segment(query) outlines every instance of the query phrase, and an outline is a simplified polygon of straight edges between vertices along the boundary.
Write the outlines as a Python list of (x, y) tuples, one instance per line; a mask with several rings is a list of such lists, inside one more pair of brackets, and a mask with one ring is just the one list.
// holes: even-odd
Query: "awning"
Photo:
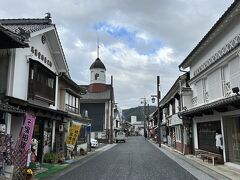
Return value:
[(212, 102), (209, 103), (201, 106), (195, 107), (185, 111), (181, 112), (180, 113), (181, 116), (193, 116), (197, 114), (203, 113), (208, 114), (212, 112), (215, 110), (221, 112), (226, 112), (227, 110), (227, 106), (230, 105), (234, 107), (239, 108), (240, 106), (240, 97), (239, 95), (235, 95), (233, 96), (232, 96), (222, 99)]

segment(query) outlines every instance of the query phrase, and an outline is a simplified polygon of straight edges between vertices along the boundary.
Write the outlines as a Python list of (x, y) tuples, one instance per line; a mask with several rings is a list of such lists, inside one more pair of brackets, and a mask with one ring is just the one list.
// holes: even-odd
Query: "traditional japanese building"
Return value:
[(186, 108), (181, 112), (181, 116), (191, 119), (193, 126), (194, 141), (193, 142), (195, 150), (203, 150), (221, 154), (221, 152), (216, 146), (216, 140), (215, 138), (216, 132), (221, 133), (223, 138), (222, 146), (224, 163), (235, 165), (240, 165), (240, 98), (239, 94), (240, 82), (240, 17), (240, 1), (234, 1), (234, 2), (203, 38), (186, 58), (178, 67), (185, 69), (190, 68), (190, 79), (188, 82), (192, 91), (191, 100), (191, 106)]
[[(28, 114), (34, 115), (36, 118), (35, 124), (33, 132), (33, 136), (38, 142), (37, 157), (38, 161), (42, 161), (43, 154), (54, 149), (55, 143), (55, 134), (56, 122), (60, 122), (62, 123), (67, 114), (67, 112), (58, 109), (58, 100), (57, 96), (58, 92), (58, 86), (59, 74), (62, 73), (69, 75), (69, 72), (67, 64), (59, 38), (56, 28), (49, 15), (41, 19), (1, 19), (0, 24), (6, 29), (11, 32), (22, 36), (29, 40), (29, 48), (20, 49), (22, 48), (15, 49), (11, 49), (11, 53), (8, 56), (8, 68), (9, 66), (7, 85), (4, 101), (11, 105), (23, 109)], [(24, 120), (24, 116), (10, 115), (7, 116), (7, 123), (9, 126), (10, 131), (14, 139), (17, 140)]]
[(184, 108), (189, 107), (189, 103), (185, 100), (188, 98), (188, 92), (189, 86), (187, 82), (188, 82), (189, 78), (189, 73), (185, 73), (177, 78), (177, 79), (173, 85), (167, 93), (162, 99), (160, 102), (160, 110), (161, 130), (162, 142), (165, 143), (165, 142), (170, 146), (174, 148), (178, 151), (184, 154), (189, 154), (193, 151), (191, 151), (192, 147), (191, 142), (192, 142), (190, 133), (191, 129), (191, 124), (188, 120), (188, 119), (181, 117), (179, 113)]

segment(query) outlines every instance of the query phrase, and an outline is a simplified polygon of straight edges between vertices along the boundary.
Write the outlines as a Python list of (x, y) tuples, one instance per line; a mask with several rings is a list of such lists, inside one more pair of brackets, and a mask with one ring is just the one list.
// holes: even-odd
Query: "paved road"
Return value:
[(111, 149), (100, 154), (88, 160), (84, 163), (62, 176), (57, 178), (63, 180), (106, 180), (162, 180), (191, 180), (196, 178), (189, 173), (175, 162), (160, 151), (142, 137), (129, 137), (126, 143), (120, 143), (115, 146)]

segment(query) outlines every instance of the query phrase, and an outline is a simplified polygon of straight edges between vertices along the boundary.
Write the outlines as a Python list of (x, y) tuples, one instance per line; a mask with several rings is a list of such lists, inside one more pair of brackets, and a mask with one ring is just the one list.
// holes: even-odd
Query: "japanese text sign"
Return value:
[(23, 125), (21, 130), (18, 144), (18, 148), (21, 150), (29, 151), (28, 150), (30, 149), (31, 139), (32, 141), (32, 136), (34, 128), (36, 117), (29, 114), (26, 114)]

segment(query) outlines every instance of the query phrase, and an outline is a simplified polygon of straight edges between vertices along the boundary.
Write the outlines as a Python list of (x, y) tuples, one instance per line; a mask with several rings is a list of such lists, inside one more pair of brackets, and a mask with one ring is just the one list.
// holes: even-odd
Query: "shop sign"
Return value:
[(69, 134), (67, 138), (67, 141), (66, 142), (68, 150), (73, 151), (74, 148), (77, 141), (78, 137), (80, 133), (81, 124), (73, 121), (72, 124), (71, 128), (70, 126)]
[(32, 140), (32, 136), (34, 128), (35, 122), (36, 117), (32, 115), (28, 114), (26, 114), (25, 118), (24, 123), (21, 130), (18, 143), (18, 146), (17, 146), (20, 151), (28, 151), (30, 149), (30, 145)]
[(38, 51), (40, 50), (36, 49), (33, 45), (31, 48), (31, 50), (32, 54), (36, 56), (34, 57), (36, 57), (40, 60), (46, 64), (50, 67), (52, 67), (52, 62), (48, 59), (47, 58), (47, 57), (40, 52)]

